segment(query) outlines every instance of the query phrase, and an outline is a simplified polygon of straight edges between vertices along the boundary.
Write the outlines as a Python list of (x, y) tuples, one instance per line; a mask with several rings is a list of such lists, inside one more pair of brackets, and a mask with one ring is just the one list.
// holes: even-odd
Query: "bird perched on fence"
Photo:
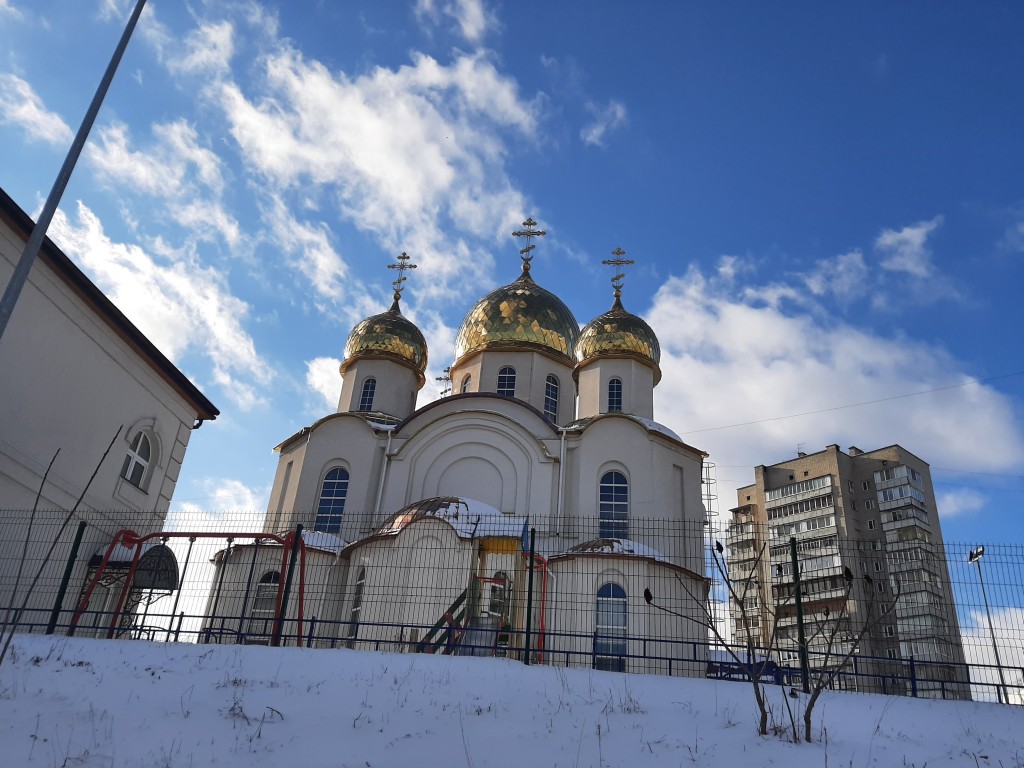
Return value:
[(724, 548), (721, 542), (717, 540), (716, 539), (715, 545), (716, 551), (720, 554), (724, 553)]
[(844, 579), (849, 583), (853, 581), (853, 573), (849, 567), (844, 567), (843, 572)]
[(646, 603), (651, 605), (653, 598), (653, 594), (649, 588), (645, 588), (643, 595)]

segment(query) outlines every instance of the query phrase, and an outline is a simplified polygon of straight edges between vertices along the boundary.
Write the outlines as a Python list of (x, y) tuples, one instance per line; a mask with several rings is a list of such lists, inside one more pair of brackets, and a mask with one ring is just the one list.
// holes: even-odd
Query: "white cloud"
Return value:
[(319, 357), (306, 362), (306, 383), (308, 388), (320, 396), (323, 400), (323, 404), (332, 411), (337, 409), (340, 395), (342, 382), (339, 371), (341, 360), (331, 357)]
[(442, 16), (446, 16), (454, 20), (461, 35), (471, 44), (479, 44), (489, 30), (497, 24), (494, 16), (488, 12), (483, 0), (451, 0), (439, 2), (435, 0), (417, 0), (415, 11), (418, 20), (436, 25), (440, 23)]
[(250, 309), (245, 302), (231, 294), (225, 277), (214, 268), (202, 266), (192, 252), (177, 253), (169, 263), (161, 263), (137, 245), (114, 242), (104, 232), (102, 224), (91, 210), (79, 202), (76, 225), (59, 210), (51, 226), (51, 235), (62, 248), (77, 259), (110, 298), (146, 336), (172, 360), (180, 360), (188, 351), (206, 357), (212, 366), (214, 380), (223, 386), (226, 394), (242, 409), (252, 408), (263, 401), (262, 393), (273, 378), (271, 368), (256, 351), (254, 342), (242, 325)]
[[(933, 389), (972, 378), (962, 365), (941, 347), (907, 339), (886, 337), (837, 321), (822, 313), (785, 314), (775, 305), (751, 301), (756, 285), (745, 292), (726, 275), (708, 278), (693, 267), (684, 277), (672, 277), (661, 289), (647, 318), (661, 339), (663, 380), (656, 391), (656, 412), (689, 442), (743, 467), (774, 463), (794, 454), (798, 443), (813, 451), (831, 443), (877, 447), (898, 443), (935, 464), (983, 471), (1008, 469), (1024, 462), (1024, 433), (1009, 399), (991, 387), (973, 382), (953, 389), (854, 408), (838, 407)], [(813, 416), (765, 420), (817, 411)], [(952, 416), (958, 413), (971, 413), (970, 421)], [(759, 421), (730, 429), (716, 428)]]
[(932, 273), (931, 252), (927, 245), (928, 236), (943, 223), (943, 217), (939, 215), (931, 219), (898, 230), (884, 229), (875, 242), (875, 248), (884, 256), (880, 266), (887, 270), (906, 273), (919, 278), (926, 278)]
[(221, 21), (201, 25), (187, 36), (184, 42), (184, 50), (168, 59), (168, 67), (173, 71), (195, 74), (209, 74), (216, 75), (226, 73), (230, 67), (230, 61), (234, 54), (234, 27), (230, 22)]
[(236, 246), (243, 238), (238, 223), (224, 208), (220, 200), (225, 185), (222, 162), (213, 151), (202, 145), (196, 129), (182, 119), (172, 123), (156, 124), (152, 127), (154, 142), (144, 149), (134, 150), (126, 124), (118, 123), (99, 128), (96, 141), (87, 145), (87, 156), (99, 177), (120, 188), (127, 186), (136, 191), (163, 200), (172, 219), (190, 231), (194, 237), (204, 240), (222, 239), (231, 246)]
[(31, 140), (38, 140), (57, 145), (70, 145), (74, 135), (70, 127), (55, 113), (48, 111), (40, 98), (29, 83), (13, 74), (3, 72), (0, 76), (0, 123), (16, 125), (20, 126)]
[(838, 299), (845, 302), (862, 297), (867, 294), (870, 284), (870, 275), (862, 253), (857, 249), (830, 259), (818, 261), (812, 272), (804, 276), (804, 282), (815, 296), (833, 295)]
[[(966, 662), (973, 665), (987, 665), (987, 667), (972, 667), (971, 676), (973, 683), (972, 692), (975, 699), (983, 701), (995, 701), (1000, 678), (987, 614), (980, 607), (969, 612), (969, 620), (960, 628)], [(1013, 703), (1024, 704), (1020, 688), (1024, 683), (1024, 649), (1020, 641), (1021, 627), (1024, 627), (1024, 609), (1017, 607), (992, 607), (991, 619), (999, 654), (999, 662), (1003, 670), (1003, 678), (1010, 689), (1009, 694)], [(968, 599), (976, 606), (981, 602), (981, 595), (975, 595)]]
[(942, 519), (958, 516), (964, 516), (973, 515), (983, 508), (986, 502), (985, 496), (973, 490), (962, 488), (958, 488), (937, 494), (936, 504)]
[(301, 187), (305, 195), (323, 192), (340, 201), (341, 213), (393, 252), (407, 250), (435, 279), (421, 291), (444, 292), (450, 280), (463, 284), (478, 282), (491, 265), (490, 253), (450, 233), (456, 229), (483, 238), (505, 237), (528, 208), (521, 194), (513, 188), (505, 169), (504, 132), (534, 137), (536, 106), (520, 99), (515, 81), (500, 74), (484, 54), (460, 55), (447, 67), (427, 56), (415, 54), (412, 64), (393, 71), (380, 68), (355, 79), (333, 74), (322, 65), (286, 47), (266, 59), (263, 92), (251, 99), (233, 82), (224, 80), (211, 92), (225, 112), (249, 170), (261, 176), (273, 192), (283, 193)]
[(627, 124), (628, 120), (626, 106), (617, 100), (611, 100), (606, 106), (600, 106), (591, 103), (586, 106), (592, 114), (594, 119), (580, 130), (580, 136), (585, 144), (596, 146), (604, 146), (605, 138), (607, 134)]
[(11, 17), (18, 19), (22, 18), (23, 16), (22, 12), (13, 6), (10, 0), (0, 0), (0, 15), (6, 14)]
[[(317, 225), (297, 220), (281, 197), (275, 194), (271, 196), (270, 204), (264, 211), (263, 219), (270, 227), (269, 237), (286, 253), (292, 255), (299, 271), (307, 277), (312, 288), (319, 296), (334, 301), (340, 301), (347, 293), (344, 279), (348, 272), (348, 267), (333, 247), (329, 228), (323, 223)], [(360, 292), (358, 283), (354, 286), (356, 294)]]

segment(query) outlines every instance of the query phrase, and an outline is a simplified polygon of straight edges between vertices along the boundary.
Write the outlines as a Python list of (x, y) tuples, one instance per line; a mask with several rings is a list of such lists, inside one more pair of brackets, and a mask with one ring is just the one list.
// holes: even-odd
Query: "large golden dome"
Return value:
[(520, 348), (533, 349), (555, 356), (570, 365), (579, 334), (579, 326), (571, 311), (558, 297), (536, 284), (529, 274), (528, 264), (518, 279), (512, 283), (494, 290), (478, 301), (471, 309), (460, 326), (455, 342), (455, 358), (457, 363), (467, 355), (489, 348)]
[(582, 329), (575, 350), (577, 364), (581, 366), (597, 357), (633, 357), (653, 366), (656, 372), (656, 383), (660, 376), (660, 345), (656, 335), (649, 325), (641, 318), (628, 312), (624, 308), (618, 295), (616, 295), (613, 307), (607, 312), (594, 319)]
[(399, 300), (396, 293), (395, 301), (388, 311), (365, 319), (355, 326), (349, 336), (344, 349), (344, 361), (341, 367), (342, 374), (356, 360), (369, 357), (391, 359), (411, 367), (417, 372), (421, 387), (425, 380), (424, 374), (427, 364), (427, 346), (424, 336), (418, 328), (400, 313)]

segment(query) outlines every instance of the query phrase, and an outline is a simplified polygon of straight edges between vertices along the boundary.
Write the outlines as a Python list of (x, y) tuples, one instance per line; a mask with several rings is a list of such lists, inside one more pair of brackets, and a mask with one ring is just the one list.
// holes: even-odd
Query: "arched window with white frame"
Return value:
[(553, 422), (557, 421), (559, 400), (559, 379), (550, 373), (546, 378), (545, 386), (544, 409), (544, 414), (548, 421)]
[(618, 583), (610, 582), (601, 586), (597, 591), (594, 636), (593, 667), (598, 670), (622, 672), (626, 671), (627, 636), (627, 596), (625, 591)]
[(140, 489), (144, 489), (144, 484), (147, 479), (153, 451), (149, 436), (143, 431), (139, 431), (133, 439), (126, 454), (121, 471), (121, 477)]
[(496, 391), (499, 396), (510, 397), (515, 397), (516, 373), (514, 368), (510, 366), (504, 366), (499, 370), (497, 380), (497, 387)]
[(361, 392), (358, 410), (362, 412), (367, 412), (372, 410), (376, 385), (376, 378), (370, 377), (364, 380)]
[(472, 378), (470, 374), (467, 374), (462, 380), (460, 389), (460, 393), (466, 393), (470, 391), (471, 381), (472, 383)]
[(608, 383), (608, 399), (607, 412), (612, 413), (617, 413), (622, 412), (623, 404), (623, 388), (621, 379), (617, 378), (611, 378)]
[(340, 532), (349, 483), (349, 473), (344, 467), (335, 467), (326, 474), (322, 482), (314, 527), (314, 530), (329, 533), (336, 533)]
[(625, 539), (629, 537), (629, 492), (627, 479), (623, 473), (613, 469), (603, 474), (600, 480), (599, 491), (599, 531), (600, 538), (608, 538)]

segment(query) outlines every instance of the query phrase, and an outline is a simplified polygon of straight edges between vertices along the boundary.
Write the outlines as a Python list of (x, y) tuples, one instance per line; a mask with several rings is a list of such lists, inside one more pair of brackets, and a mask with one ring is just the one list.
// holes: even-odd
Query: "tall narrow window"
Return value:
[(610, 413), (617, 413), (622, 411), (622, 383), (620, 379), (616, 378), (611, 378), (608, 384), (608, 406), (607, 411)]
[(594, 668), (599, 670), (625, 672), (626, 668), (627, 639), (627, 597), (623, 588), (616, 583), (607, 583), (597, 591), (594, 646)]
[(554, 422), (557, 420), (558, 411), (559, 383), (558, 379), (553, 375), (548, 375), (546, 379), (544, 406), (544, 412), (545, 416), (549, 421)]
[(497, 393), (499, 396), (514, 397), (515, 393), (516, 373), (514, 367), (507, 366), (500, 369), (497, 380)]
[[(281, 579), (279, 571), (267, 571), (256, 585), (250, 610), (250, 616), (248, 626), (248, 635), (265, 636), (270, 634), (272, 630), (273, 619), (276, 614), (278, 593)], [(247, 639), (246, 642), (260, 642), (260, 640)], [(262, 642), (268, 642), (265, 638)]]
[(349, 482), (349, 474), (346, 469), (339, 467), (329, 471), (325, 477), (322, 484), (314, 527), (316, 531), (335, 533), (340, 531)]
[(371, 377), (365, 380), (362, 388), (358, 410), (363, 412), (372, 410), (376, 384), (376, 379)]
[(466, 393), (470, 391), (470, 388), (472, 379), (471, 375), (467, 374), (463, 379), (461, 384), (460, 393)]
[(352, 647), (354, 642), (357, 638), (366, 576), (366, 569), (364, 567), (359, 570), (355, 584), (355, 591), (352, 606), (350, 613), (350, 619), (347, 638), (346, 637), (348, 647)]
[(151, 459), (151, 447), (149, 439), (145, 433), (140, 431), (131, 442), (122, 466), (121, 476), (131, 484), (141, 488)]
[(599, 490), (599, 529), (601, 538), (616, 538), (621, 539), (628, 538), (629, 532), (629, 510), (628, 483), (624, 474), (618, 471), (608, 471), (601, 478)]

